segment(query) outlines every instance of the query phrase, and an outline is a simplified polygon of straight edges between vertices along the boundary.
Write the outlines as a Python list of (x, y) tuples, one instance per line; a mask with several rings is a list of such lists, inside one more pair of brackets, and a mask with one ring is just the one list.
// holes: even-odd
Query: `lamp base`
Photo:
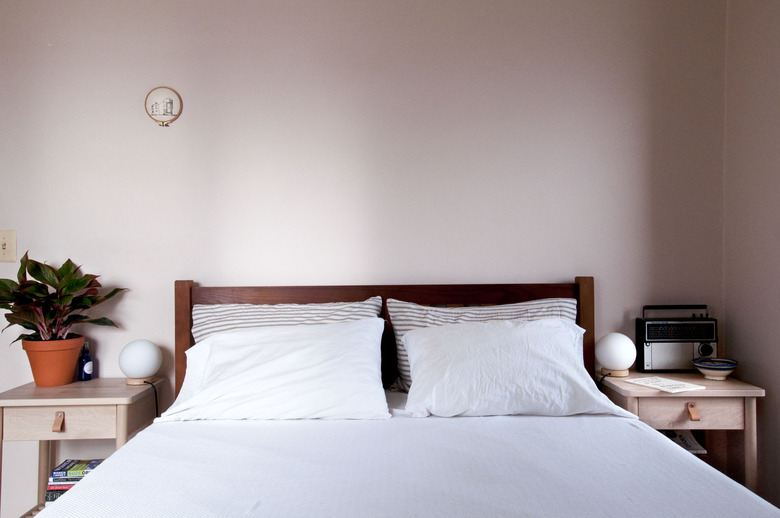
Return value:
[(617, 377), (627, 377), (629, 374), (629, 369), (613, 369), (601, 368), (601, 374), (606, 376)]
[(138, 378), (126, 378), (126, 384), (129, 385), (142, 385), (148, 382), (152, 383), (157, 379), (154, 375), (150, 377)]

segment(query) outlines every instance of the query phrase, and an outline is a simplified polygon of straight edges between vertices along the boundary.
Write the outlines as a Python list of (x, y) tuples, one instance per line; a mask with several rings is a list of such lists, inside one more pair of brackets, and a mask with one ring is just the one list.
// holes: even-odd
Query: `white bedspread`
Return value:
[[(535, 517), (780, 517), (780, 511), (637, 420), (609, 416), (409, 418), (394, 410), (394, 417), (385, 421), (215, 421), (156, 423), (136, 436), (75, 487), (40, 514), (40, 518), (73, 517), (236, 517), (285, 516), (308, 517), (489, 517), (512, 516)], [(391, 399), (391, 407), (403, 408)]]

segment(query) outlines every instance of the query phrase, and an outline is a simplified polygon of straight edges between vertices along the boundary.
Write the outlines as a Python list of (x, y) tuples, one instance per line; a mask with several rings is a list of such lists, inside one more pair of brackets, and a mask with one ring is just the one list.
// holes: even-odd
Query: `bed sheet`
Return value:
[(205, 421), (156, 423), (141, 432), (70, 491), (38, 515), (42, 518), (75, 517), (254, 517), (265, 516), (414, 517), (505, 516), (538, 517), (623, 517), (696, 516), (719, 517), (780, 517), (779, 510), (677, 446), (638, 420), (612, 416), (533, 417), (529, 416), (434, 418), (404, 417), (402, 394), (388, 395), (393, 417), (385, 421)]

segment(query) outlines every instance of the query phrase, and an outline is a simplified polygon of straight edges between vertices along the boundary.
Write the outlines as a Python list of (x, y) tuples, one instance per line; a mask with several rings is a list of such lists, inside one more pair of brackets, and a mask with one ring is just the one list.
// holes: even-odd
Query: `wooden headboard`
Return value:
[[(577, 323), (586, 330), (584, 337), (584, 363), (589, 373), (594, 371), (594, 277), (576, 277), (572, 283), (514, 284), (409, 285), (320, 286), (264, 287), (205, 287), (188, 280), (175, 281), (175, 391), (177, 395), (181, 387), (186, 369), (186, 350), (195, 343), (191, 333), (192, 323), (192, 309), (195, 304), (219, 304), (238, 303), (261, 304), (341, 302), (361, 301), (379, 295), (385, 301), (389, 298), (433, 306), (493, 305), (514, 303), (546, 298), (574, 298), (578, 300)], [(382, 343), (383, 383), (387, 387), (397, 378), (396, 349), (392, 326), (387, 323)], [(382, 317), (389, 322), (386, 305), (383, 301)]]

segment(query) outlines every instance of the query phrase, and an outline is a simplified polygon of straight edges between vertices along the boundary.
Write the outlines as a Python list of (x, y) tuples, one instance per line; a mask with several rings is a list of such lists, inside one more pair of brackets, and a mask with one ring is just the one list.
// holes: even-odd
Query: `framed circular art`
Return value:
[(145, 101), (145, 109), (150, 118), (157, 122), (161, 126), (167, 127), (180, 116), (183, 106), (181, 97), (176, 90), (168, 87), (158, 87), (151, 90), (147, 95)]

